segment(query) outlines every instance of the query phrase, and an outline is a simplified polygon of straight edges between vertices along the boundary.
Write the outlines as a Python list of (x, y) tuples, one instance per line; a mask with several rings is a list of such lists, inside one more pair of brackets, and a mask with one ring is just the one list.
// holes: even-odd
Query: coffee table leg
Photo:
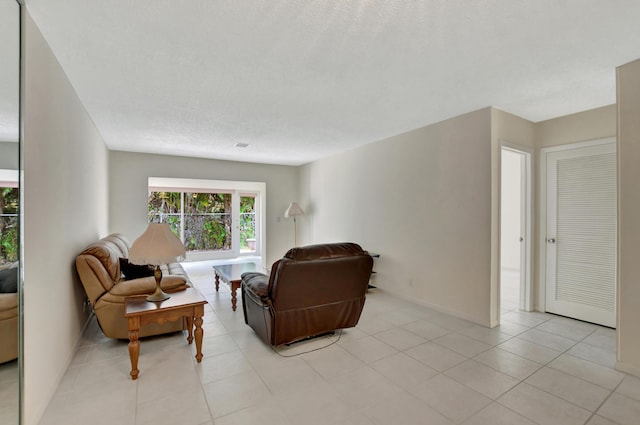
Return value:
[(219, 290), (219, 276), (217, 272), (213, 272), (215, 273), (215, 284), (216, 292), (220, 291)]
[(237, 293), (236, 295), (237, 290), (240, 286), (240, 281), (231, 281), (230, 288), (231, 286), (232, 300), (232, 310), (236, 312), (237, 297)]
[(188, 335), (187, 340), (189, 344), (191, 344), (193, 340), (193, 317), (192, 317), (188, 315), (188, 316), (185, 317), (187, 324)]
[(139, 374), (138, 365), (139, 354), (140, 350), (139, 333), (140, 322), (139, 317), (130, 317), (128, 321), (129, 329), (129, 337), (130, 341), (128, 345), (129, 355), (130, 355), (131, 369), (130, 375), (132, 380), (136, 380)]
[(196, 354), (195, 358), (199, 364), (203, 358), (202, 349), (203, 331), (202, 327), (203, 321), (204, 309), (202, 305), (196, 306), (195, 311), (195, 320), (194, 318), (195, 327)]

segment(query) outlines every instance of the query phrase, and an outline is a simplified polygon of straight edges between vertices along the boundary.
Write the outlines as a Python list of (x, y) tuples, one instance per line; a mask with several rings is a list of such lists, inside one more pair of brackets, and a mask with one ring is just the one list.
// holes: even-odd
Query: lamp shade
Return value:
[(186, 251), (183, 244), (173, 233), (167, 223), (150, 223), (144, 233), (135, 240), (129, 252), (129, 262), (136, 264), (142, 264), (159, 265), (172, 263), (186, 258)]
[(284, 217), (288, 218), (289, 217), (294, 217), (305, 214), (304, 213), (304, 212), (300, 206), (295, 202), (291, 202), (284, 214)]

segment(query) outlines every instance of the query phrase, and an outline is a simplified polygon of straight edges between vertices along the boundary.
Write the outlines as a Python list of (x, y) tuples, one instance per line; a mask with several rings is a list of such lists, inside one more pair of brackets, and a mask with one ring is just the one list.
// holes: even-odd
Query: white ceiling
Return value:
[[(280, 164), (298, 165), (487, 106), (493, 106), (535, 122), (615, 103), (615, 67), (640, 57), (640, 0), (358, 0), (293, 1), (289, 0), (26, 0), (27, 9), (46, 38), (110, 149)], [(237, 142), (250, 144), (244, 150), (233, 146)]]

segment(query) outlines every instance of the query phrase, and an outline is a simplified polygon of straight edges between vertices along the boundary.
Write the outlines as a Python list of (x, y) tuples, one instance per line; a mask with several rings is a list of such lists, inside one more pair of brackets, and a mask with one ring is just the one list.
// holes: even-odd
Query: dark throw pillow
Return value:
[(0, 270), (0, 293), (17, 293), (18, 273), (18, 267), (2, 270)]
[(130, 263), (127, 258), (119, 258), (120, 266), (121, 273), (123, 274), (125, 280), (130, 280), (138, 278), (146, 277), (154, 275), (154, 267), (150, 265), (139, 265)]

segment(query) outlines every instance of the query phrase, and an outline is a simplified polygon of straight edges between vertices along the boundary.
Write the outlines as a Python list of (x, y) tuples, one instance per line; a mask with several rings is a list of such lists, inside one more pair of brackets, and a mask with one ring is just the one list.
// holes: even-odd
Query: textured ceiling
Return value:
[[(298, 165), (490, 105), (535, 122), (615, 103), (615, 67), (640, 57), (640, 1), (636, 0), (379, 0), (342, 1), (240, 0), (26, 0), (28, 10), (51, 47), (110, 149), (258, 162)], [(234, 147), (235, 142), (250, 144), (244, 149)]]

